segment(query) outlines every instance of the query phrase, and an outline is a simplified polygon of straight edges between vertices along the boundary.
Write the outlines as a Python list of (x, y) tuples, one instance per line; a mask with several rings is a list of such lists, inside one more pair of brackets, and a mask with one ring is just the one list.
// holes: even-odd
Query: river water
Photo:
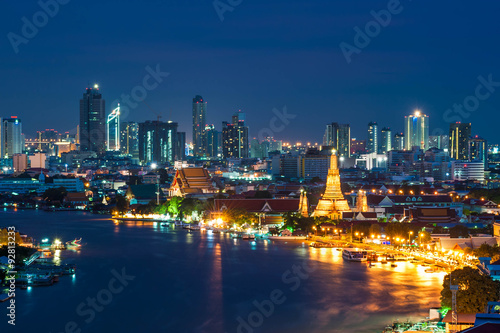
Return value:
[(84, 245), (80, 251), (64, 251), (60, 254), (64, 262), (77, 264), (77, 275), (60, 277), (60, 282), (49, 287), (37, 287), (16, 291), (16, 326), (7, 325), (7, 303), (1, 303), (0, 332), (233, 332), (241, 333), (274, 332), (378, 332), (394, 320), (427, 317), (429, 307), (438, 306), (443, 274), (425, 273), (423, 268), (410, 263), (399, 263), (395, 268), (379, 264), (371, 268), (365, 264), (342, 261), (341, 252), (334, 249), (314, 249), (300, 242), (234, 240), (227, 234), (213, 234), (209, 231), (190, 233), (180, 228), (165, 228), (153, 222), (132, 222), (118, 223), (98, 215), (72, 212), (14, 211), (0, 211), (0, 226), (16, 225), (16, 229), (37, 239), (48, 238), (66, 241), (82, 237)]

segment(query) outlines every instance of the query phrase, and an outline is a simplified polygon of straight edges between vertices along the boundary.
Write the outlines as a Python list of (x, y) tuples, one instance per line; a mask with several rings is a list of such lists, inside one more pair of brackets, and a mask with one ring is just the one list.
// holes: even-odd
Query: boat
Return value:
[(169, 227), (168, 223), (160, 223), (160, 226), (163, 227)]
[(398, 266), (394, 263), (391, 263), (391, 267), (396, 267)]
[(253, 234), (247, 233), (249, 234), (243, 234), (242, 237), (243, 240), (253, 240), (255, 239), (255, 235)]
[(307, 236), (269, 236), (268, 239), (273, 240), (306, 240), (307, 238)]
[(81, 242), (82, 238), (78, 239), (75, 239), (71, 241), (66, 242), (66, 247), (69, 249), (77, 249), (81, 247), (82, 246)]
[(343, 259), (348, 261), (361, 262), (367, 262), (368, 252), (369, 251), (360, 249), (354, 248), (344, 248), (342, 254)]
[(3, 294), (0, 294), (0, 302), (4, 302), (10, 299), (11, 298), (13, 297), (8, 295), (10, 294), (5, 293), (1, 293)]

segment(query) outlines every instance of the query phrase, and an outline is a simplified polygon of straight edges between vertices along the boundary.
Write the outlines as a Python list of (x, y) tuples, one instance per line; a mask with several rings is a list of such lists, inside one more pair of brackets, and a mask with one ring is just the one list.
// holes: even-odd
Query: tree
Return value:
[(61, 187), (57, 188), (50, 188), (45, 191), (43, 195), (43, 198), (47, 201), (52, 203), (53, 202), (57, 201), (62, 202), (66, 195), (67, 195), (67, 191), (65, 187)]
[[(457, 293), (457, 313), (474, 313), (483, 312), (486, 306), (489, 301), (497, 301), (500, 296), (500, 282), (491, 280), (491, 277), (483, 275), (476, 269), (469, 267), (463, 267), (465, 268), (455, 270), (451, 273), (453, 285), (458, 285), (459, 289)], [(441, 303), (443, 307), (451, 308), (451, 301), (452, 295), (450, 289), (450, 274), (445, 276), (443, 283), (443, 288), (441, 292)]]
[(123, 215), (124, 213), (128, 212), (129, 208), (129, 204), (126, 198), (123, 196), (119, 194), (117, 194), (116, 197), (116, 210), (117, 210), (119, 214)]
[(469, 236), (469, 230), (466, 226), (462, 225), (457, 225), (449, 229), (450, 237), (451, 238), (468, 238)]
[(424, 244), (432, 241), (431, 234), (428, 232), (424, 230), (418, 234), (419, 240), (420, 243)]
[(168, 203), (168, 207), (167, 209), (168, 213), (175, 217), (179, 216), (182, 200), (183, 202), (183, 198), (178, 196), (174, 196), (176, 197), (172, 197)]
[(481, 244), (479, 248), (473, 250), (474, 255), (479, 258), (480, 257), (488, 257), (492, 258), (499, 254), (500, 254), (500, 248), (498, 245), (492, 246), (488, 244), (484, 243), (482, 244)]
[(372, 235), (376, 236), (381, 234), (381, 228), (379, 224), (375, 223), (374, 223), (370, 226), (369, 230), (369, 234)]

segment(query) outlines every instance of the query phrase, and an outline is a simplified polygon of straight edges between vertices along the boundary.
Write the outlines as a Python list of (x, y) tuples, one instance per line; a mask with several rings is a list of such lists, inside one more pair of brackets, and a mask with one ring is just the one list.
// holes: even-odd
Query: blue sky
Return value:
[[(430, 116), (431, 131), (439, 127), (447, 132), (448, 125), (443, 116), (446, 110), (475, 92), (479, 75), (500, 81), (500, 49), (497, 39), (500, 23), (497, 17), (500, 7), (498, 2), (446, 1), (435, 2), (401, 0), (399, 13), (391, 15), (390, 23), (384, 27), (347, 63), (339, 45), (343, 42), (354, 45), (355, 27), (364, 30), (367, 23), (374, 20), (370, 12), (386, 10), (390, 1), (360, 1), (244, 0), (224, 14), (224, 21), (220, 20), (212, 1), (73, 1), (59, 6), (59, 11), (25, 44), (20, 44), (16, 55), (8, 37), (9, 32), (22, 36), (23, 16), (30, 20), (42, 9), (36, 1), (4, 2), (0, 18), (0, 57), (1, 89), (0, 116), (18, 115), (22, 120), (24, 132), (29, 138), (38, 130), (49, 128), (65, 131), (74, 129), (78, 122), (78, 103), (88, 83), (98, 82), (110, 112), (113, 102), (142, 83), (148, 65), (170, 73), (156, 89), (149, 91), (146, 100), (130, 112), (126, 120), (142, 121), (156, 118), (160, 113), (163, 120), (177, 121), (181, 130), (191, 133), (191, 99), (199, 93), (208, 103), (208, 121), (220, 129), (222, 121), (231, 119), (231, 114), (240, 109), (246, 112), (251, 136), (270, 126), (274, 107), (280, 110), (286, 105), (289, 114), (298, 115), (275, 136), (279, 139), (321, 142), (326, 122), (351, 123), (353, 137), (366, 139), (367, 123), (376, 120), (381, 128), (387, 126), (396, 131), (403, 131), (403, 117), (417, 107)], [(462, 121), (472, 122), (472, 132), (498, 143), (496, 124), (499, 120), (500, 87)], [(237, 4), (237, 0), (221, 2)]]

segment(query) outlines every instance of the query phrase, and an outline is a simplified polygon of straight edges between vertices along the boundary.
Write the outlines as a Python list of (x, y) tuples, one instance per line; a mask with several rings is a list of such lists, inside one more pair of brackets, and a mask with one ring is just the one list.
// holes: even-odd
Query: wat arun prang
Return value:
[(344, 197), (341, 190), (341, 185), (338, 164), (338, 158), (334, 149), (331, 156), (330, 167), (328, 173), (325, 192), (319, 202), (311, 216), (318, 217), (327, 217), (333, 220), (337, 220), (342, 218), (342, 212), (350, 212), (351, 210), (346, 199)]

